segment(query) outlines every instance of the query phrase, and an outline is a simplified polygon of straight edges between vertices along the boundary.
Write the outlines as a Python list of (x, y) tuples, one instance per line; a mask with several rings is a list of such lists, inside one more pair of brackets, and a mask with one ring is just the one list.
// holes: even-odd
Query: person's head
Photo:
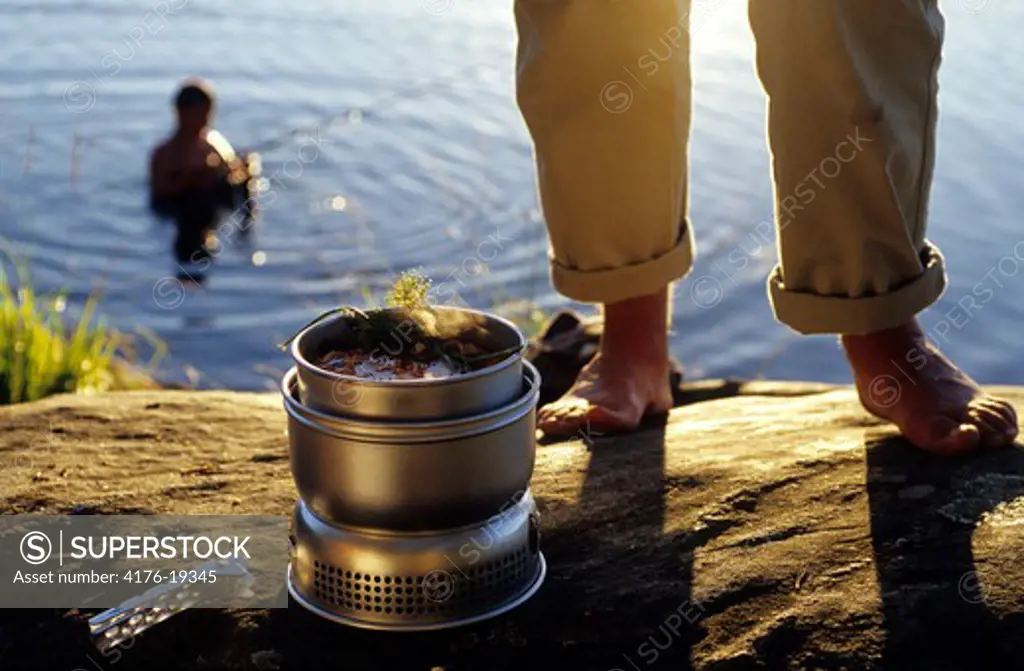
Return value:
[(189, 79), (181, 87), (175, 98), (175, 104), (180, 132), (191, 135), (199, 135), (212, 119), (215, 98), (212, 89), (208, 83), (198, 79)]

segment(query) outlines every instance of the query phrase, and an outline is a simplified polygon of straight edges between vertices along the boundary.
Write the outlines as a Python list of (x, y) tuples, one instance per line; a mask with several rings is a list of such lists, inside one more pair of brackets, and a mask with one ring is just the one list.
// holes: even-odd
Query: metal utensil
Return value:
[(118, 646), (158, 624), (190, 608), (196, 608), (231, 595), (240, 596), (250, 594), (254, 578), (247, 568), (244, 560), (233, 559), (208, 562), (194, 569), (198, 573), (216, 571), (217, 579), (216, 583), (172, 583), (164, 582), (151, 588), (116, 607), (104, 611), (90, 618), (88, 622), (94, 645), (102, 652)]

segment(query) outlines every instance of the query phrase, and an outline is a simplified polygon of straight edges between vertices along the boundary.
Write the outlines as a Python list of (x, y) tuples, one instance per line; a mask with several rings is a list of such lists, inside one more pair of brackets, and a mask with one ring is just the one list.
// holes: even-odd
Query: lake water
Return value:
[[(209, 387), (256, 389), (273, 385), (288, 361), (273, 345), (320, 311), (343, 302), (362, 304), (364, 287), (377, 295), (398, 270), (421, 266), (437, 283), (457, 272), (462, 299), (477, 307), (523, 297), (551, 310), (567, 303), (550, 289), (545, 258), (546, 240), (535, 194), (530, 143), (513, 100), (514, 31), (510, 3), (490, 0), (251, 0), (243, 4), (209, 0), (169, 0), (157, 4), (111, 0), (0, 0), (0, 234), (30, 259), (34, 280), (42, 289), (68, 289), (72, 306), (99, 290), (102, 311), (120, 330), (153, 329), (169, 346), (163, 376)], [(943, 300), (922, 317), (942, 345), (984, 383), (1024, 383), (1016, 330), (1024, 313), (1024, 275), (1012, 250), (1024, 237), (1021, 225), (1024, 87), (1019, 86), (1024, 43), (1012, 35), (1024, 21), (1024, 6), (1005, 0), (947, 2), (948, 45), (943, 76), (941, 135), (930, 236), (946, 254), (952, 284)], [(833, 338), (801, 338), (773, 322), (763, 283), (776, 251), (766, 246), (738, 273), (726, 260), (771, 213), (768, 158), (764, 143), (764, 97), (755, 77), (744, 0), (726, 0), (717, 13), (703, 17), (695, 37), (695, 128), (692, 149), (692, 206), (700, 257), (692, 277), (675, 290), (672, 350), (692, 375), (847, 380), (847, 369)], [(148, 150), (172, 126), (169, 99), (179, 79), (191, 73), (211, 78), (222, 96), (217, 124), (238, 147), (261, 147), (273, 197), (251, 239), (228, 239), (202, 291), (176, 293), (169, 226), (153, 219), (146, 210), (144, 173)], [(690, 293), (699, 277), (722, 290), (714, 309), (696, 307)], [(955, 306), (982, 281), (993, 296), (968, 318)], [(476, 252), (480, 242), (499, 233), (503, 247), (483, 263)]]

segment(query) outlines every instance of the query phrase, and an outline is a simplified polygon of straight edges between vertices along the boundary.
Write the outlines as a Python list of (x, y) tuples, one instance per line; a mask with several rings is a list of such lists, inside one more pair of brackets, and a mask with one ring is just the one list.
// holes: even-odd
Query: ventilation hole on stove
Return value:
[(381, 597), (377, 596), (376, 595), (373, 599), (374, 602), (377, 603), (381, 603)]
[(387, 614), (391, 614), (393, 608), (387, 607), (384, 608), (384, 613)]
[(357, 573), (354, 574), (354, 578), (357, 580), (360, 580), (361, 578), (361, 574), (357, 572)]
[(380, 606), (376, 606), (375, 608), (374, 606), (374, 612), (380, 613), (381, 611), (382, 613), (382, 609)]
[(373, 582), (378, 583), (382, 582), (381, 581), (381, 577), (379, 575), (375, 575), (374, 577), (373, 575)]
[(380, 593), (381, 592), (381, 588), (379, 586), (375, 586), (372, 590), (376, 593)]
[(402, 607), (399, 606), (395, 608), (395, 613), (398, 615), (402, 615), (404, 612)]
[(390, 576), (385, 576), (384, 578), (384, 582), (385, 584), (389, 584), (393, 581), (392, 580)]

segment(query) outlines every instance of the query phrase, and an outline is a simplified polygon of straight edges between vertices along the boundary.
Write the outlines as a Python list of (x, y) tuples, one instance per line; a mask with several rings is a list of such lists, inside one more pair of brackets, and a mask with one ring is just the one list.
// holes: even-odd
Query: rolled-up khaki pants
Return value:
[[(937, 77), (944, 24), (935, 0), (750, 0), (750, 18), (757, 42), (757, 68), (769, 98), (769, 136), (772, 153), (780, 263), (767, 282), (777, 319), (803, 333), (866, 333), (901, 325), (939, 298), (946, 285), (942, 257), (924, 236), (934, 159)], [(693, 261), (692, 233), (687, 218), (688, 141), (691, 115), (690, 27), (712, 17), (725, 0), (648, 0), (517, 0), (519, 104), (535, 144), (541, 199), (550, 234), (552, 281), (559, 292), (578, 301), (610, 303), (655, 292), (688, 273)]]

